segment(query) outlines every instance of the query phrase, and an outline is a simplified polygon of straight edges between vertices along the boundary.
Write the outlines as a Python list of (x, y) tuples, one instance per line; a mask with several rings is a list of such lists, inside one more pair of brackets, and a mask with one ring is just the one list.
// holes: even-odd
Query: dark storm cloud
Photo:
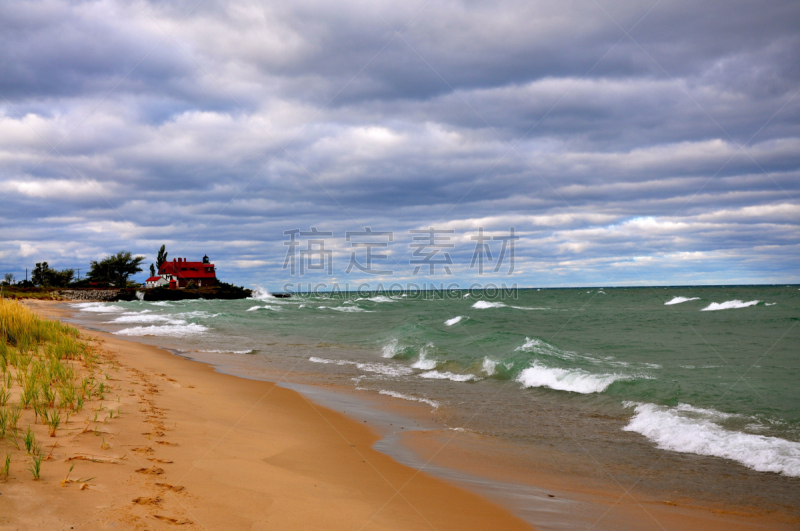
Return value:
[(285, 281), (283, 230), (315, 226), (336, 233), (330, 242), (343, 271), (350, 251), (343, 232), (368, 226), (397, 233), (390, 255), (393, 265), (408, 264), (410, 229), (435, 225), (455, 229), (456, 276), (463, 282), (476, 276), (468, 267), (478, 227), (503, 232), (513, 225), (521, 236), (516, 280), (524, 284), (603, 283), (611, 274), (621, 282), (750, 282), (797, 281), (800, 156), (800, 65), (800, 9), (795, 2), (583, 2), (563, 4), (532, 2), (331, 3), (321, 2), (50, 2), (4, 3), (0, 9), (0, 265), (16, 274), (40, 259), (72, 268), (120, 247), (152, 255), (162, 242), (179, 255), (211, 254), (229, 278), (252, 284)]

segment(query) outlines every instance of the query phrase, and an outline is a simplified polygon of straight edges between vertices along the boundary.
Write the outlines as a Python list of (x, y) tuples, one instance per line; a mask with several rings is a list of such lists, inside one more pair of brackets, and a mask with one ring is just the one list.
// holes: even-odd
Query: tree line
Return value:
[[(91, 261), (89, 270), (85, 278), (78, 280), (75, 276), (75, 270), (70, 268), (61, 270), (51, 268), (47, 261), (36, 263), (31, 273), (30, 280), (15, 281), (14, 275), (9, 273), (5, 274), (2, 284), (20, 287), (87, 287), (91, 285), (100, 285), (118, 287), (126, 287), (131, 276), (142, 271), (141, 262), (146, 258), (142, 256), (134, 256), (128, 251), (121, 251), (97, 261)], [(166, 260), (165, 246), (162, 245), (159, 255), (159, 259)], [(151, 263), (151, 273), (154, 267)]]

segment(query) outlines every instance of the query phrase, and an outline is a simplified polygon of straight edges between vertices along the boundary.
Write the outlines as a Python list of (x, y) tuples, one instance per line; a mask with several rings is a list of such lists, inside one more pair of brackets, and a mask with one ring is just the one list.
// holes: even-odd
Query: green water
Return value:
[[(296, 296), (290, 299), (261, 298), (241, 301), (190, 301), (157, 305), (144, 302), (116, 303), (112, 309), (84, 306), (87, 314), (103, 320), (104, 325), (120, 334), (147, 338), (182, 349), (237, 352), (243, 363), (269, 362), (273, 367), (347, 376), (360, 388), (396, 394), (468, 411), (477, 404), (492, 413), (484, 424), (486, 430), (541, 438), (544, 423), (532, 424), (516, 413), (532, 397), (556, 411), (561, 403), (566, 407), (609, 413), (622, 421), (612, 428), (645, 435), (651, 447), (726, 459), (754, 470), (800, 477), (800, 291), (797, 286), (761, 287), (612, 288), (523, 290), (490, 300), (483, 294), (423, 297), (398, 294)], [(666, 305), (677, 296), (694, 300)], [(728, 309), (703, 311), (714, 303)]]

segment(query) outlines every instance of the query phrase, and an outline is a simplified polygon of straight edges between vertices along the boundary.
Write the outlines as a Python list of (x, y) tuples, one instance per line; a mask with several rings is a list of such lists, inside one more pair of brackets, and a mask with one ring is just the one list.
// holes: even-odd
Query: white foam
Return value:
[(389, 390), (378, 390), (379, 394), (390, 396), (401, 399), (425, 403), (431, 406), (435, 409), (439, 408), (439, 403), (435, 401), (425, 398), (420, 398)]
[(261, 309), (263, 309), (275, 311), (280, 311), (281, 309), (282, 308), (267, 305), (263, 306), (254, 306), (245, 311), (255, 311)]
[(502, 303), (485, 301), (481, 300), (472, 305), (472, 308), (480, 309), (484, 309), (495, 308), (505, 307), (506, 305)]
[(398, 352), (398, 341), (396, 338), (392, 338), (387, 344), (383, 346), (382, 351), (382, 356), (385, 358), (393, 358)]
[(255, 351), (252, 348), (247, 350), (199, 350), (196, 352), (209, 353), (222, 353), (243, 354), (249, 354)]
[(765, 303), (765, 306), (772, 306), (778, 303)]
[(756, 300), (745, 302), (738, 300), (732, 300), (721, 303), (712, 303), (708, 306), (702, 309), (701, 311), (715, 311), (729, 309), (734, 309), (743, 308), (755, 305), (761, 301)]
[(675, 297), (669, 301), (665, 302), (664, 305), (673, 305), (682, 303), (694, 300), (698, 300), (701, 298), (697, 297), (693, 297), (689, 298), (678, 296)]
[(558, 390), (587, 394), (604, 392), (610, 384), (618, 380), (629, 379), (625, 376), (616, 374), (593, 374), (581, 369), (572, 369), (550, 368), (535, 362), (532, 366), (522, 371), (516, 379), (526, 388), (531, 387), (545, 387)]
[(446, 320), (444, 324), (447, 326), (451, 326), (456, 324), (460, 322), (463, 318), (463, 316), (458, 316), (453, 318)]
[(318, 309), (327, 309), (344, 312), (361, 312), (374, 313), (356, 306), (343, 306), (337, 307), (319, 306)]
[(454, 381), (459, 382), (463, 382), (470, 381), (479, 379), (475, 375), (469, 374), (458, 374), (450, 372), (442, 372), (434, 370), (419, 374), (419, 376), (423, 378), (434, 379), (445, 379)]
[(530, 338), (526, 337), (524, 344), (516, 348), (515, 351), (526, 352), (532, 352), (540, 354), (555, 356), (565, 359), (575, 358), (574, 353), (562, 351), (544, 341), (534, 338)]
[(160, 301), (156, 302), (150, 302), (149, 304), (156, 306), (167, 307), (172, 306), (169, 302), (165, 301)]
[(412, 363), (412, 368), (424, 370), (430, 370), (435, 369), (439, 362), (427, 358), (428, 353), (428, 349), (434, 346), (432, 343), (428, 343), (428, 344), (420, 349), (420, 353), (419, 358), (413, 365)]
[(377, 363), (355, 363), (358, 369), (370, 372), (391, 376), (401, 376), (413, 374), (413, 371), (407, 367), (398, 365), (393, 365)]
[(734, 460), (756, 471), (781, 473), (788, 476), (800, 477), (800, 443), (779, 438), (728, 430), (714, 422), (731, 416), (717, 411), (697, 408), (682, 404), (675, 408), (646, 404), (625, 403), (629, 406), (635, 406), (635, 413), (624, 430), (640, 433), (657, 444), (658, 448), (680, 452), (720, 457)]
[(514, 309), (525, 310), (547, 310), (550, 308), (544, 307), (525, 307), (513, 306), (509, 306)]
[(394, 302), (394, 300), (388, 297), (384, 296), (374, 296), (376, 297), (366, 298), (360, 298), (355, 300), (366, 300), (374, 302), (382, 303), (383, 302)]
[(490, 376), (496, 374), (496, 367), (499, 362), (491, 359), (487, 357), (485, 357), (482, 364), (482, 369), (486, 374)]
[(316, 363), (328, 364), (345, 365), (350, 364), (355, 365), (355, 363), (348, 360), (334, 360), (316, 357), (313, 356), (309, 358), (309, 361)]
[(171, 317), (149, 313), (143, 314), (125, 314), (114, 319), (109, 323), (156, 323), (158, 322), (179, 325), (186, 324), (186, 321), (178, 319), (169, 318)]
[(402, 366), (377, 363), (364, 363), (347, 360), (334, 360), (315, 357), (311, 356), (308, 360), (317, 363), (343, 365), (349, 365), (356, 366), (358, 369), (388, 376), (400, 376), (412, 374), (414, 372), (407, 367)]
[(211, 314), (205, 311), (196, 310), (196, 311), (178, 313), (173, 316), (178, 317), (185, 319), (200, 318), (211, 318), (216, 317), (220, 314)]
[(470, 297), (472, 295), (469, 293), (465, 293), (467, 294), (464, 294), (463, 298), (465, 298), (465, 299)]
[(159, 336), (182, 337), (198, 334), (205, 332), (208, 328), (202, 325), (189, 323), (191, 324), (170, 325), (158, 326), (155, 325), (127, 328), (114, 333), (118, 335), (141, 336)]
[(250, 299), (255, 300), (273, 300), (276, 298), (271, 295), (267, 289), (260, 287), (256, 287), (252, 292)]
[(83, 312), (102, 313), (115, 313), (122, 312), (125, 310), (120, 307), (111, 305), (107, 305), (107, 303), (93, 302), (87, 303), (80, 303), (70, 305), (76, 308)]

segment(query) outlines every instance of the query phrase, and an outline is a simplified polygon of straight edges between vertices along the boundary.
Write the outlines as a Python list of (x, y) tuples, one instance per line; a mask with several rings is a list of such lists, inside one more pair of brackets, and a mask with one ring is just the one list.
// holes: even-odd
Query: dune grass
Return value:
[[(57, 437), (59, 428), (69, 423), (70, 416), (81, 411), (90, 401), (103, 399), (108, 386), (95, 376), (98, 358), (93, 348), (81, 338), (77, 329), (57, 321), (43, 319), (22, 304), (14, 300), (0, 298), (0, 443), (28, 454), (31, 461), (28, 469), (36, 481), (40, 479), (42, 463), (46, 459), (37, 440), (34, 427), (39, 423), (48, 428), (47, 435)], [(12, 455), (7, 453), (5, 462), (0, 464), (0, 478), (7, 478)], [(24, 414), (29, 424), (26, 431), (20, 430), (19, 423)]]

